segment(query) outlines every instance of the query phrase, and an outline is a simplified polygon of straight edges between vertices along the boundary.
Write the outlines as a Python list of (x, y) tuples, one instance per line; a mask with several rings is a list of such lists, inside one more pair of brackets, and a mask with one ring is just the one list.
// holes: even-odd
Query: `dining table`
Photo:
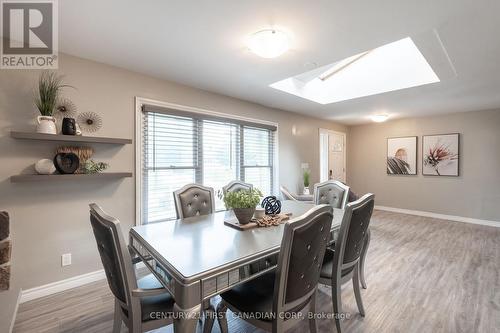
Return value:
[[(211, 214), (136, 226), (130, 230), (130, 247), (174, 298), (174, 333), (195, 333), (197, 323), (203, 309), (202, 305), (213, 297), (225, 291), (275, 269), (284, 231), (284, 224), (267, 227), (260, 227), (242, 231), (224, 224), (224, 220), (235, 219), (233, 210), (216, 212)], [(282, 201), (281, 213), (291, 214), (291, 220), (304, 214), (315, 206), (311, 203), (289, 200)], [(332, 238), (336, 237), (344, 215), (344, 209), (333, 209)]]

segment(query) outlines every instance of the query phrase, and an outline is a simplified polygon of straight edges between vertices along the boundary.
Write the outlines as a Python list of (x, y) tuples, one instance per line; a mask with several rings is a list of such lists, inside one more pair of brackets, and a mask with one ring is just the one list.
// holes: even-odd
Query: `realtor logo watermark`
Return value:
[(56, 69), (58, 66), (58, 43), (57, 0), (25, 1), (1, 0), (2, 38), (2, 43), (0, 69)]

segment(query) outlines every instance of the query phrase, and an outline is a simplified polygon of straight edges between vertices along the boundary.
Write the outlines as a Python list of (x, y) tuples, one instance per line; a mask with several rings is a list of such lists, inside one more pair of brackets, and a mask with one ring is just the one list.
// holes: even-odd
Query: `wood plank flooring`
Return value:
[[(361, 290), (367, 316), (363, 318), (358, 314), (351, 284), (346, 285), (342, 292), (344, 311), (352, 315), (343, 322), (343, 332), (394, 332), (417, 333), (434, 332), (482, 332), (487, 333), (500, 332), (500, 228), (482, 226), (388, 212), (375, 211), (371, 224), (372, 238), (366, 263), (368, 290)], [(105, 280), (25, 303), (20, 306), (14, 329), (15, 333), (112, 332), (113, 299)], [(229, 326), (231, 332), (258, 333), (258, 329), (230, 315)], [(326, 287), (320, 287), (317, 307), (320, 311), (331, 312), (330, 290)], [(319, 332), (336, 332), (332, 319), (319, 320)], [(308, 332), (308, 327), (305, 321), (291, 332)], [(173, 332), (172, 326), (155, 331), (155, 333)], [(212, 333), (220, 332), (216, 323)]]

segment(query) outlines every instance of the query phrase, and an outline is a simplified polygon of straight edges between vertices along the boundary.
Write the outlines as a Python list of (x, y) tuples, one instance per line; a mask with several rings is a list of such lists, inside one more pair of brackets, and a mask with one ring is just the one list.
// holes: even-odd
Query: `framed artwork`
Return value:
[(422, 151), (422, 174), (430, 176), (459, 176), (459, 133), (453, 133), (451, 134), (429, 135), (423, 136)]
[(394, 175), (417, 175), (417, 136), (410, 136), (412, 137), (407, 137), (387, 138), (387, 174)]

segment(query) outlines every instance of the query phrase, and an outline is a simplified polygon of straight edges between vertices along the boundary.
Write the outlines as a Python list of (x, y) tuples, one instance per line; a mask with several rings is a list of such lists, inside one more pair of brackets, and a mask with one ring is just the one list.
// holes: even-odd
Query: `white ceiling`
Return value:
[[(347, 124), (358, 124), (370, 121), (369, 116), (378, 113), (388, 113), (393, 118), (420, 116), (454, 112), (481, 110), (500, 107), (500, 0), (381, 0), (271, 1), (201, 0), (181, 1), (151, 0), (147, 1), (127, 0), (59, 0), (59, 19), (60, 51), (203, 89), (282, 109), (333, 120)], [(441, 79), (439, 83), (325, 105), (319, 104), (270, 88), (269, 84), (312, 69), (311, 64), (322, 66), (405, 37), (426, 38), (435, 29), (451, 61), (445, 65), (439, 60), (431, 63)], [(259, 58), (246, 49), (244, 42), (246, 35), (271, 26), (293, 33), (293, 48), (283, 56), (273, 59)], [(437, 53), (431, 49), (426, 56), (435, 57)], [(449, 75), (453, 66), (457, 75)]]

